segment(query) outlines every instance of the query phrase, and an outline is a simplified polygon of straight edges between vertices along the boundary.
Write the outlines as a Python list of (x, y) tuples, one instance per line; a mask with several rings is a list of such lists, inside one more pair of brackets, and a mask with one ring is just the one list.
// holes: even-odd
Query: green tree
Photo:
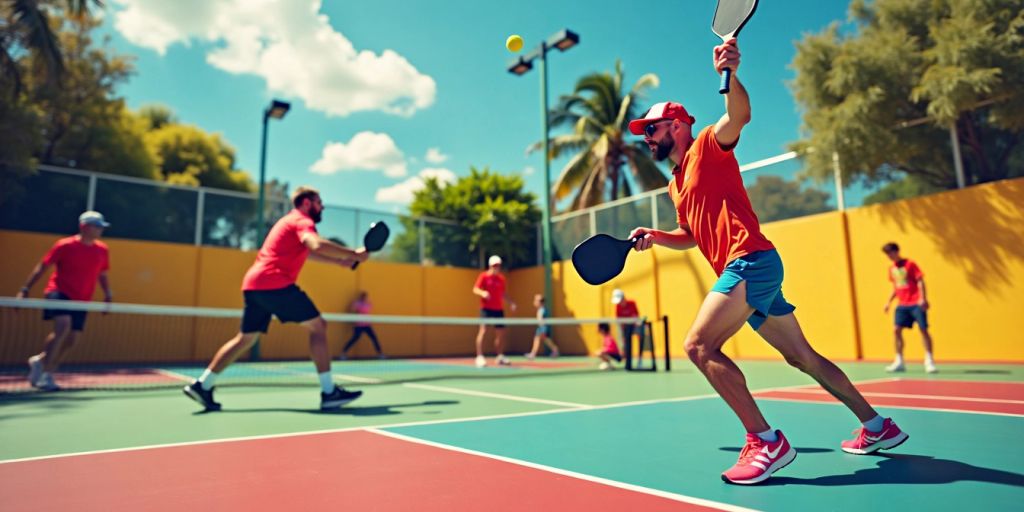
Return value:
[[(223, 189), (250, 192), (256, 190), (247, 172), (235, 168), (235, 150), (217, 134), (210, 134), (196, 126), (168, 123), (146, 133), (145, 142), (155, 159), (162, 180), (175, 184), (193, 186), (204, 186)], [(143, 119), (143, 123), (152, 123), (152, 118)]]
[[(461, 177), (453, 184), (440, 183), (436, 178), (428, 178), (423, 189), (416, 192), (409, 212), (414, 216), (430, 217), (452, 221), (454, 225), (428, 222), (425, 228), (426, 257), (438, 265), (477, 266), (488, 254), (500, 254), (512, 268), (533, 262), (536, 251), (536, 225), (540, 218), (535, 196), (523, 190), (524, 183), (520, 176), (505, 176), (485, 168), (481, 170), (473, 167), (468, 176)], [(395, 258), (404, 261), (416, 261), (415, 255), (419, 251), (418, 224), (414, 218), (402, 219), (405, 229), (395, 238), (394, 247)]]
[(779, 176), (763, 175), (757, 177), (755, 183), (747, 188), (748, 193), (751, 203), (761, 222), (768, 222), (825, 212), (832, 209), (827, 203), (831, 196), (828, 193), (813, 189), (804, 189), (798, 181), (788, 181)]
[(956, 186), (948, 129), (955, 124), (962, 147), (967, 183), (980, 183), (1024, 174), (1020, 166), (1007, 164), (1022, 160), (1021, 132), (1024, 126), (1024, 33), (1024, 11), (1019, 0), (854, 0), (850, 7), (852, 31), (835, 24), (820, 33), (806, 36), (798, 45), (793, 64), (797, 77), (791, 85), (803, 112), (805, 138), (792, 146), (804, 155), (809, 174), (824, 178), (832, 173), (832, 153), (838, 153), (845, 178), (872, 181), (906, 177), (914, 183), (889, 188), (890, 193), (908, 193), (924, 189), (948, 189)]
[[(572, 155), (553, 186), (553, 197), (557, 201), (574, 194), (570, 208), (574, 210), (596, 205), (605, 201), (630, 196), (635, 188), (644, 191), (666, 186), (667, 178), (650, 157), (649, 149), (639, 140), (626, 140), (629, 121), (638, 116), (636, 101), (644, 89), (658, 86), (658, 77), (653, 74), (642, 75), (627, 93), (624, 89), (622, 63), (617, 61), (614, 73), (605, 72), (586, 75), (578, 80), (573, 94), (562, 97), (549, 114), (552, 127), (571, 126), (572, 132), (552, 137), (547, 157), (552, 160), (564, 155)], [(538, 142), (529, 149), (536, 150), (542, 147)]]

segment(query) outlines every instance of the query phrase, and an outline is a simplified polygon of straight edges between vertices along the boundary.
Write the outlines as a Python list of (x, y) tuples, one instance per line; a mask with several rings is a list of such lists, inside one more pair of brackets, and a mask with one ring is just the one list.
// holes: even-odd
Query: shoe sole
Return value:
[(206, 403), (200, 395), (193, 390), (192, 390), (190, 386), (183, 387), (183, 393), (189, 398), (203, 406), (205, 410), (210, 411), (219, 411), (222, 407), (218, 404), (210, 404)]
[(794, 461), (797, 455), (797, 450), (791, 447), (790, 451), (784, 456), (778, 460), (771, 466), (760, 476), (756, 478), (747, 480), (731, 480), (723, 474), (721, 477), (724, 482), (737, 485), (752, 485), (763, 482), (771, 477), (776, 472), (784, 468)]
[(842, 447), (842, 450), (847, 453), (859, 455), (865, 455), (873, 453), (880, 450), (889, 450), (897, 447), (904, 443), (910, 436), (904, 432), (901, 432), (898, 436), (876, 443), (865, 449), (857, 449)]
[(339, 408), (361, 397), (361, 393), (360, 395), (350, 398), (341, 400), (337, 400), (326, 402), (322, 402), (320, 409), (323, 410), (327, 410)]

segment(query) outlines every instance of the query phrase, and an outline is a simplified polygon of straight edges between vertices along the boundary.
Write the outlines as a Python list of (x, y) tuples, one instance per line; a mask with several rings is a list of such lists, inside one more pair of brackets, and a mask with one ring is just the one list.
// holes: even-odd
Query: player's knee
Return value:
[(315, 334), (322, 335), (326, 334), (327, 327), (327, 323), (321, 316), (312, 320), (305, 322), (305, 324), (310, 333)]
[(684, 349), (687, 355), (692, 362), (699, 366), (703, 365), (711, 354), (717, 351), (717, 349), (713, 349), (706, 338), (698, 334), (691, 333), (687, 337), (684, 343)]

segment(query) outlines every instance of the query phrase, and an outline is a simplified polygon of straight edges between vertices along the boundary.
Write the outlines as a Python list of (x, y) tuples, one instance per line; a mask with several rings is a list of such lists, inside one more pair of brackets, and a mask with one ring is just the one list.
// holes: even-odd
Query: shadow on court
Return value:
[(831, 475), (808, 479), (782, 476), (774, 476), (763, 485), (805, 485), (826, 487), (835, 486), (892, 484), (946, 484), (961, 481), (975, 481), (1020, 487), (1024, 487), (1024, 475), (1012, 472), (976, 466), (956, 461), (919, 455), (885, 454), (878, 456), (881, 460), (877, 463), (877, 467), (859, 470), (851, 474)]
[[(435, 406), (456, 405), (461, 402), (454, 400), (431, 400), (415, 403), (381, 405), (361, 407), (357, 406), (328, 410), (297, 408), (261, 408), (227, 409), (212, 412), (208, 411), (197, 411), (193, 413), (194, 416), (227, 414), (236, 414), (276, 412), (282, 412), (336, 416), (354, 416), (358, 417), (369, 416), (381, 416), (402, 414), (401, 409), (414, 407)], [(440, 413), (439, 410), (433, 413)]]

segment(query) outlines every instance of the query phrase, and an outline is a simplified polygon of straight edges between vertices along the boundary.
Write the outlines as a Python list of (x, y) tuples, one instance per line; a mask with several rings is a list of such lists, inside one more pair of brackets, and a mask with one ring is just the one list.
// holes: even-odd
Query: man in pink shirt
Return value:
[[(56, 267), (44, 291), (45, 299), (55, 300), (91, 301), (97, 280), (105, 293), (105, 301), (109, 303), (112, 299), (107, 276), (109, 265), (109, 251), (106, 245), (99, 240), (105, 228), (110, 226), (99, 212), (87, 211), (79, 216), (79, 234), (58, 240), (36, 266), (19, 292), (16, 298), (25, 298), (34, 284), (51, 266)], [(46, 309), (43, 314), (44, 320), (54, 320), (53, 330), (46, 338), (43, 351), (29, 358), (29, 381), (32, 386), (48, 391), (60, 390), (53, 377), (61, 360), (74, 345), (78, 335), (84, 328), (87, 312), (79, 310)]]
[(245, 304), (240, 331), (220, 348), (201, 377), (183, 389), (184, 393), (210, 411), (220, 410), (221, 405), (213, 400), (213, 391), (216, 379), (224, 370), (255, 343), (259, 333), (266, 333), (272, 316), (277, 316), (281, 322), (298, 322), (309, 331), (310, 352), (318, 373), (321, 387), (321, 409), (335, 409), (361, 396), (361, 391), (349, 392), (333, 383), (330, 372), (330, 358), (326, 341), (326, 323), (309, 297), (294, 284), (307, 257), (349, 268), (356, 262), (363, 262), (369, 257), (365, 248), (349, 249), (319, 236), (314, 225), (320, 221), (324, 207), (317, 190), (307, 187), (298, 187), (292, 195), (293, 210), (277, 221), (266, 238), (254, 262), (243, 279), (242, 288)]
[[(481, 318), (504, 318), (504, 301), (508, 300), (512, 311), (516, 310), (516, 304), (509, 299), (506, 290), (506, 279), (501, 273), (502, 260), (500, 256), (492, 255), (488, 261), (489, 269), (479, 275), (473, 287), (473, 293), (480, 297), (481, 308), (480, 313)], [(495, 335), (496, 365), (509, 365), (511, 361), (504, 355), (503, 338), (506, 325), (500, 324), (494, 325)], [(486, 360), (483, 354), (483, 340), (486, 334), (487, 324), (480, 324), (476, 341), (476, 366), (481, 368), (486, 366)]]

